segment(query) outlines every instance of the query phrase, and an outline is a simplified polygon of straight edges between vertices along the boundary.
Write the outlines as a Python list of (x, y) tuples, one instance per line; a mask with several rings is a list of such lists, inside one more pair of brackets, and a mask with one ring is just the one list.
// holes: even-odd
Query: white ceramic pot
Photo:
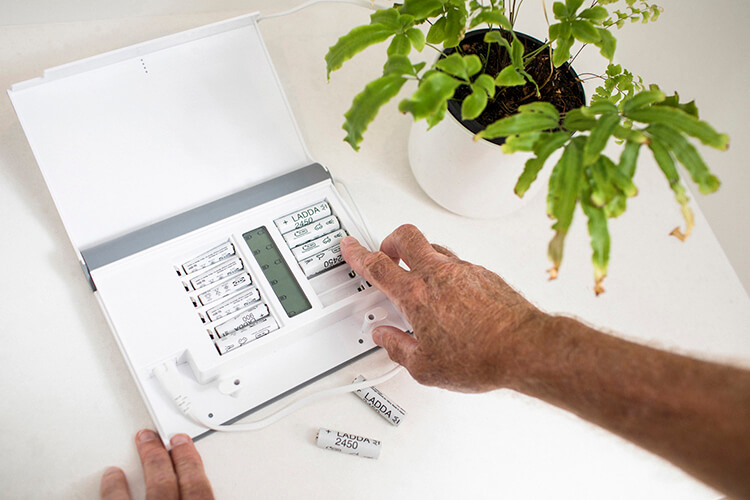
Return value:
[(541, 174), (521, 199), (514, 192), (514, 188), (527, 160), (532, 157), (531, 153), (504, 154), (498, 145), (485, 140), (474, 141), (474, 134), (467, 129), (450, 113), (446, 113), (445, 118), (428, 132), (424, 119), (413, 123), (409, 138), (408, 153), (412, 171), (422, 189), (438, 204), (457, 214), (473, 218), (493, 218), (502, 216), (518, 210), (530, 201), (547, 182)]

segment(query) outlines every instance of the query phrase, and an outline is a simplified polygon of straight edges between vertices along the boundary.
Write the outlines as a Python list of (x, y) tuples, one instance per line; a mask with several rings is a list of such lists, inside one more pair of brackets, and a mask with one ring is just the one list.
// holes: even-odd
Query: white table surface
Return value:
[[(346, 184), (379, 239), (403, 222), (415, 223), (432, 239), (501, 274), (533, 301), (548, 310), (572, 314), (628, 338), (698, 356), (750, 366), (750, 300), (711, 228), (723, 230), (725, 247), (748, 284), (750, 275), (742, 258), (748, 254), (746, 191), (750, 184), (744, 160), (748, 154), (746, 121), (748, 68), (739, 49), (750, 9), (745, 3), (664, 0), (666, 12), (655, 26), (636, 25), (620, 31), (619, 61), (669, 91), (679, 87), (684, 98), (697, 99), (703, 116), (734, 138), (729, 153), (705, 152), (706, 158), (725, 183), (720, 193), (700, 200), (707, 212), (722, 214), (708, 221), (695, 203), (696, 229), (684, 245), (666, 234), (681, 220), (676, 203), (649, 155), (643, 154), (636, 180), (641, 191), (622, 218), (612, 223), (613, 247), (606, 294), (594, 298), (586, 227), (580, 214), (569, 236), (560, 279), (546, 282), (546, 244), (551, 235), (541, 195), (518, 213), (496, 220), (469, 220), (446, 212), (424, 196), (410, 172), (406, 155), (408, 121), (390, 104), (370, 127), (359, 154), (343, 143), (342, 116), (355, 93), (378, 72), (383, 55), (370, 50), (326, 81), (323, 54), (342, 32), (367, 20), (368, 12), (352, 6), (320, 5), (290, 17), (264, 21), (260, 28), (311, 153)], [(660, 459), (565, 412), (505, 390), (482, 395), (465, 395), (419, 386), (403, 373), (381, 388), (409, 412), (400, 428), (391, 427), (351, 395), (315, 403), (260, 433), (213, 434), (197, 443), (218, 498), (499, 498), (715, 498), (719, 495)], [(5, 237), (0, 249), (4, 265), (0, 309), (5, 325), (0, 353), (0, 482), (3, 498), (91, 498), (97, 495), (99, 477), (107, 465), (120, 465), (127, 472), (135, 498), (143, 497), (142, 475), (132, 439), (138, 429), (153, 425), (82, 272), (7, 96), (0, 98), (0, 230)], [(0, 87), (40, 75), (45, 68), (254, 10), (270, 13), (298, 4), (298, 0), (247, 2), (247, 10), (125, 17), (99, 20), (0, 27)], [(313, 445), (317, 427), (340, 429), (383, 440), (383, 454), (377, 462), (321, 450)], [(375, 375), (390, 365), (382, 350), (313, 385), (308, 391), (348, 382), (359, 373)], [(529, 4), (518, 25), (523, 32), (540, 33), (539, 27), (528, 23), (536, 6)], [(578, 72), (600, 71), (593, 53), (578, 60)], [(691, 54), (699, 55), (701, 68), (687, 62)], [(665, 42), (658, 51), (649, 47), (652, 42)]]

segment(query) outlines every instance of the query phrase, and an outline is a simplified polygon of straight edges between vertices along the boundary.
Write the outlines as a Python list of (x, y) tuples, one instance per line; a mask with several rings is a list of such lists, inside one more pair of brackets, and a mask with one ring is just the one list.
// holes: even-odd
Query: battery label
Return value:
[(339, 245), (340, 242), (347, 234), (345, 230), (341, 229), (333, 233), (328, 234), (292, 249), (294, 255), (298, 261), (304, 260), (306, 258), (321, 252), (331, 247)]
[(306, 277), (310, 278), (322, 272), (332, 268), (344, 262), (343, 257), (341, 253), (340, 246), (335, 246), (306, 259), (299, 263)]
[(247, 307), (260, 300), (260, 291), (256, 288), (239, 295), (226, 302), (207, 310), (205, 314), (210, 321), (215, 321)]
[(273, 221), (282, 234), (312, 223), (329, 216), (332, 214), (330, 206), (327, 202), (323, 201), (314, 205), (310, 206)]
[(205, 305), (228, 296), (249, 286), (252, 284), (252, 279), (248, 273), (244, 273), (240, 275), (223, 282), (216, 286), (198, 295), (198, 299), (202, 305)]
[(223, 263), (211, 270), (197, 277), (190, 280), (191, 285), (196, 290), (225, 279), (242, 271), (244, 268), (242, 261), (238, 258), (233, 260)]
[(283, 235), (286, 242), (290, 248), (293, 248), (324, 235), (340, 229), (340, 224), (337, 216), (331, 216), (324, 219), (291, 231)]
[(190, 274), (213, 265), (236, 254), (234, 246), (231, 242), (228, 241), (205, 252), (183, 264), (182, 267), (186, 274)]
[(261, 303), (244, 311), (226, 322), (214, 328), (216, 333), (219, 337), (223, 337), (239, 331), (254, 323), (258, 320), (269, 315), (269, 310), (266, 304)]
[(278, 329), (278, 323), (270, 316), (266, 316), (247, 328), (241, 331), (223, 338), (215, 340), (215, 344), (219, 354), (223, 355), (242, 346), (261, 338)]
[[(358, 390), (354, 393), (366, 403), (382, 417), (395, 426), (399, 426), (406, 414), (406, 412), (399, 406), (391, 401), (380, 391), (377, 388), (372, 387)], [(355, 384), (366, 380), (361, 374), (354, 381)]]
[(347, 433), (329, 430), (320, 428), (318, 432), (316, 442), (318, 447), (348, 454), (369, 458), (378, 459), (382, 445), (380, 441)]

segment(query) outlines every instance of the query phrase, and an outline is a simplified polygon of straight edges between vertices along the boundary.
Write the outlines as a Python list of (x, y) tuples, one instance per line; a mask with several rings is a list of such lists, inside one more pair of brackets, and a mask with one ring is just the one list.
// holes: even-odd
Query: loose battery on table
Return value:
[(187, 275), (206, 268), (222, 261), (236, 254), (235, 247), (229, 240), (209, 250), (186, 262), (181, 267)]
[(210, 303), (228, 296), (252, 285), (252, 279), (248, 273), (244, 273), (237, 276), (233, 277), (198, 295), (198, 300), (202, 305), (206, 305)]
[[(394, 403), (379, 390), (373, 386), (368, 388), (358, 390), (353, 393), (366, 403), (382, 417), (395, 426), (400, 425), (407, 413), (401, 407)], [(358, 383), (366, 380), (361, 374), (352, 383)]]
[(376, 440), (359, 436), (352, 434), (320, 428), (318, 432), (316, 440), (316, 444), (318, 447), (348, 454), (377, 459), (379, 456), (381, 448), (381, 442)]
[(240, 258), (235, 258), (237, 259), (222, 263), (209, 271), (190, 280), (190, 283), (195, 291), (209, 285), (223, 280), (242, 271), (245, 268)]
[(264, 303), (260, 303), (244, 311), (227, 321), (215, 327), (214, 330), (218, 337), (223, 337), (239, 331), (251, 325), (260, 319), (269, 315), (269, 307)]
[(229, 336), (218, 339), (214, 342), (218, 351), (222, 355), (261, 338), (278, 329), (278, 324), (271, 316), (267, 316), (257, 321), (250, 326)]
[(289, 247), (293, 248), (324, 235), (340, 229), (340, 222), (336, 216), (331, 216), (326, 218), (283, 234), (284, 239)]
[(257, 288), (253, 288), (236, 296), (229, 300), (210, 309), (206, 310), (205, 315), (209, 321), (215, 321), (231, 314), (247, 307), (260, 300), (260, 293)]
[(298, 261), (304, 260), (306, 258), (314, 255), (334, 246), (338, 246), (340, 242), (347, 234), (346, 230), (340, 229), (332, 233), (323, 236), (292, 249), (293, 254)]
[(300, 265), (306, 277), (310, 278), (336, 266), (344, 262), (339, 245), (338, 245), (299, 262)]
[(322, 219), (331, 215), (332, 213), (330, 206), (326, 201), (323, 201), (304, 208), (293, 213), (274, 220), (274, 223), (282, 234), (309, 224), (318, 220)]

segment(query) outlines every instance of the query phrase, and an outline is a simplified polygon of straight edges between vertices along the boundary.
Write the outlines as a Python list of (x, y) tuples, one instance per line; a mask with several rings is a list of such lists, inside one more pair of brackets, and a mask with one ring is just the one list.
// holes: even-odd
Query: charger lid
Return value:
[(290, 172), (312, 163), (260, 34), (256, 13), (201, 27), (46, 70), (41, 77), (14, 85), (8, 93), (67, 231), (78, 252)]

